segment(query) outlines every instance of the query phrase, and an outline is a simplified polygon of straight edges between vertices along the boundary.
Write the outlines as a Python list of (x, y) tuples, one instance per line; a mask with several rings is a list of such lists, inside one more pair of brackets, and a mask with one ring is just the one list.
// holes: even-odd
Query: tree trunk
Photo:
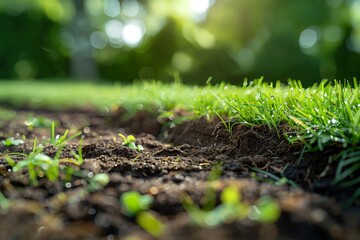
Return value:
[(75, 10), (76, 8), (76, 13), (72, 22), (70, 29), (74, 37), (75, 42), (71, 50), (71, 67), (70, 65), (71, 77), (79, 80), (84, 79), (96, 79), (98, 76), (98, 70), (95, 61), (92, 56), (92, 48), (89, 37), (91, 33), (91, 28), (89, 20), (87, 15), (85, 11), (85, 7), (84, 5), (86, 0), (74, 0)]

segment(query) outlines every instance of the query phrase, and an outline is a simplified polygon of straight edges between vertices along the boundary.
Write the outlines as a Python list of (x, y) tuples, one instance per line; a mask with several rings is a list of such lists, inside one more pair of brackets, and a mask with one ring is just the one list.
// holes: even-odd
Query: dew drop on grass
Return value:
[(86, 127), (83, 129), (84, 133), (88, 134), (91, 130), (90, 131), (90, 127)]
[(333, 118), (332, 120), (331, 118), (331, 123), (335, 124), (339, 122), (337, 120)]

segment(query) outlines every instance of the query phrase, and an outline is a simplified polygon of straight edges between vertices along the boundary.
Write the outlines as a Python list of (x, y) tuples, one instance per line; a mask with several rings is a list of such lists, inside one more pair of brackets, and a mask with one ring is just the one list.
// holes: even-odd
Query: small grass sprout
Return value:
[(135, 217), (137, 224), (154, 237), (157, 238), (162, 235), (165, 230), (165, 225), (161, 221), (157, 219), (155, 215), (148, 211), (150, 207), (154, 200), (152, 196), (147, 194), (143, 195), (136, 191), (129, 191), (122, 194), (120, 198), (120, 201), (125, 211), (125, 214), (130, 217)]
[(12, 137), (8, 138), (2, 141), (2, 144), (7, 147), (13, 146), (17, 146), (22, 144), (25, 142), (21, 139), (16, 139)]
[(26, 170), (29, 176), (30, 183), (34, 185), (38, 185), (38, 178), (46, 177), (50, 181), (54, 181), (58, 178), (59, 174), (59, 160), (58, 155), (53, 159), (41, 152), (34, 151), (26, 156), (24, 160), (21, 160), (16, 163), (12, 160), (10, 156), (7, 156), (6, 159), (9, 164), (12, 168), (12, 172), (20, 172)]
[[(72, 164), (78, 166), (83, 163), (82, 150), (82, 141), (81, 139), (77, 153), (71, 152), (74, 158), (61, 158), (61, 153), (63, 149), (63, 145), (59, 147), (54, 157), (53, 158), (43, 153), (43, 145), (41, 144), (37, 145), (37, 139), (35, 138), (33, 145), (33, 150), (30, 154), (20, 153), (11, 153), (6, 156), (5, 159), (12, 168), (12, 172), (27, 172), (31, 184), (37, 186), (39, 183), (38, 178), (46, 177), (49, 181), (54, 182), (62, 176), (65, 180), (69, 180), (74, 172), (74, 169), (69, 165), (61, 165), (65, 163)], [(13, 155), (25, 158), (16, 162), (12, 158)]]
[(98, 173), (96, 174), (88, 180), (88, 184), (89, 184), (88, 188), (90, 192), (96, 191), (103, 188), (105, 186), (110, 182), (110, 177), (105, 173)]
[(273, 199), (268, 196), (264, 196), (259, 199), (256, 203), (256, 204), (251, 206), (250, 212), (248, 214), (249, 219), (259, 222), (267, 224), (271, 224), (277, 221), (279, 218), (281, 214), (281, 210), (278, 204)]
[(146, 210), (148, 210), (153, 201), (153, 197), (150, 195), (141, 195), (139, 192), (135, 191), (130, 191), (122, 194), (120, 200), (122, 205), (125, 210), (126, 214), (131, 217), (135, 216), (140, 212)]
[(35, 128), (46, 128), (51, 127), (53, 121), (51, 119), (41, 116), (36, 116), (36, 117), (31, 114), (29, 114), (26, 119), (24, 123), (28, 128), (30, 131), (34, 129)]
[(229, 223), (244, 219), (247, 217), (251, 220), (263, 223), (273, 223), (277, 221), (281, 213), (280, 208), (277, 203), (270, 198), (260, 198), (256, 204), (252, 205), (241, 201), (241, 195), (237, 187), (230, 185), (223, 189), (220, 195), (221, 202), (222, 203), (210, 210), (206, 210), (197, 206), (188, 195), (184, 194), (183, 197), (183, 206), (189, 215), (190, 219), (199, 226), (215, 227), (224, 223)]
[(5, 211), (10, 207), (11, 203), (2, 193), (1, 191), (0, 193), (0, 213), (1, 213)]
[[(176, 108), (180, 108), (190, 112), (196, 117), (203, 117), (211, 119), (217, 116), (221, 117), (221, 121), (230, 133), (234, 124), (242, 124), (250, 126), (259, 125), (264, 125), (276, 130), (277, 135), (284, 134), (287, 140), (291, 143), (305, 146), (303, 152), (319, 152), (333, 149), (342, 156), (329, 156), (340, 166), (334, 182), (346, 186), (345, 182), (354, 181), (353, 187), (360, 187), (356, 179), (357, 169), (357, 162), (354, 157), (347, 158), (352, 151), (357, 151), (356, 147), (360, 145), (360, 90), (358, 81), (355, 77), (352, 81), (323, 80), (305, 88), (299, 80), (289, 80), (285, 85), (279, 81), (275, 83), (265, 82), (263, 78), (251, 80), (244, 79), (242, 86), (223, 83), (213, 84), (208, 80), (205, 87), (183, 85), (177, 76), (175, 83), (169, 84), (158, 81), (138, 81), (131, 85), (119, 84), (112, 86), (99, 85), (93, 84), (56, 83), (52, 81), (47, 83), (27, 82), (22, 84), (26, 86), (21, 89), (12, 81), (2, 81), (1, 90), (1, 100), (13, 99), (20, 103), (26, 103), (35, 98), (42, 97), (43, 102), (60, 107), (86, 103), (88, 99), (88, 93), (93, 93), (92, 103), (102, 109), (106, 106), (124, 106), (127, 112), (134, 113), (139, 110), (154, 109), (158, 114), (170, 112)], [(42, 119), (29, 116), (26, 123), (30, 128), (47, 124)], [(287, 125), (288, 132), (284, 133), (280, 125)], [(69, 90), (59, 93), (57, 89), (65, 87)], [(138, 151), (136, 143), (132, 143), (130, 147)], [(121, 95), (117, 94), (121, 91)]]
[[(250, 167), (248, 168), (252, 171), (251, 176), (255, 179), (259, 181), (265, 182), (277, 185), (285, 185), (287, 184), (295, 188), (299, 188), (295, 182), (285, 177), (283, 173), (285, 171), (286, 167), (284, 169), (281, 174), (281, 177), (279, 177), (274, 174), (264, 170), (257, 168), (253, 167)], [(260, 174), (266, 177), (263, 177), (258, 174)]]
[(55, 135), (55, 130), (56, 122), (52, 121), (51, 123), (50, 134), (50, 138), (49, 143), (55, 145), (55, 146), (59, 146), (63, 145), (67, 142), (81, 135), (82, 133), (83, 132), (78, 132), (75, 134), (71, 136), (67, 136), (69, 131), (67, 130), (66, 129), (63, 135)]
[(125, 146), (129, 147), (130, 149), (135, 150), (140, 152), (144, 150), (143, 146), (139, 144), (136, 144), (136, 138), (132, 135), (128, 135), (126, 138), (123, 134), (119, 133), (118, 135), (123, 139), (123, 141), (122, 145)]

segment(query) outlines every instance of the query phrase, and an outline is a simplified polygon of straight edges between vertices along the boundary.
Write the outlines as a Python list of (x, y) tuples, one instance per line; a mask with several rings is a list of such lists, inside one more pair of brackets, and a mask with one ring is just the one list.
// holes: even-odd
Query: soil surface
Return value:
[[(12, 137), (26, 139), (23, 145), (8, 147), (0, 145), (0, 191), (11, 203), (9, 209), (0, 211), (0, 239), (155, 239), (150, 234), (139, 226), (133, 218), (127, 216), (119, 199), (124, 192), (135, 190), (143, 194), (153, 195), (154, 201), (148, 211), (166, 225), (165, 232), (158, 238), (163, 239), (344, 239), (360, 239), (360, 205), (357, 201), (350, 207), (345, 207), (345, 203), (351, 198), (353, 189), (345, 189), (330, 185), (336, 167), (328, 164), (330, 156), (336, 153), (336, 149), (330, 149), (320, 153), (305, 153), (298, 162), (302, 149), (301, 145), (290, 145), (282, 134), (291, 131), (285, 124), (276, 131), (263, 126), (252, 127), (239, 125), (235, 126), (231, 133), (226, 130), (220, 120), (197, 119), (176, 124), (169, 121), (159, 121), (151, 114), (141, 111), (131, 118), (124, 119), (124, 111), (120, 109), (110, 114), (102, 114), (89, 110), (40, 110), (18, 109), (13, 111), (17, 116), (10, 120), (0, 118), (0, 140)], [(40, 116), (57, 121), (56, 133), (62, 134), (69, 129), (69, 135), (82, 131), (83, 142), (81, 146), (84, 162), (79, 168), (92, 175), (99, 173), (107, 173), (111, 181), (104, 187), (90, 192), (88, 182), (82, 178), (74, 176), (69, 182), (59, 181), (51, 182), (44, 178), (39, 178), (39, 186), (32, 186), (26, 174), (13, 173), (5, 158), (11, 152), (31, 153), (34, 139), (40, 142), (50, 138), (50, 127), (29, 129), (25, 122), (31, 116)], [(264, 196), (271, 196), (280, 206), (281, 214), (277, 222), (269, 224), (262, 223), (246, 218), (242, 220), (231, 221), (215, 226), (200, 226), (195, 224), (184, 209), (183, 204), (185, 192), (198, 206), (204, 204), (206, 194), (211, 187), (217, 194), (216, 203), (220, 205), (219, 194), (228, 185), (235, 186), (241, 194), (241, 201), (251, 206)], [(126, 135), (133, 134), (136, 138), (136, 142), (144, 147), (144, 151), (139, 152), (122, 145), (122, 141), (118, 133)], [(72, 158), (71, 152), (79, 149), (79, 137), (67, 143), (61, 154), (61, 158)], [(56, 156), (57, 148), (47, 143), (44, 147), (44, 153), (51, 157)], [(210, 181), (210, 173), (214, 166), (220, 166), (221, 173), (218, 178)], [(260, 171), (266, 171), (293, 184), (282, 184)]]

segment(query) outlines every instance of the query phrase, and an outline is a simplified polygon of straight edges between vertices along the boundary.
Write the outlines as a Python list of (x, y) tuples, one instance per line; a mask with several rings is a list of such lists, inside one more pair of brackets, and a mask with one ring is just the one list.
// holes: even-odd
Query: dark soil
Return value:
[[(230, 134), (219, 120), (199, 119), (176, 125), (169, 122), (160, 124), (155, 117), (146, 112), (140, 112), (130, 119), (123, 119), (124, 112), (120, 110), (108, 115), (100, 114), (94, 111), (82, 110), (55, 111), (43, 110), (29, 111), (31, 110), (15, 110), (16, 118), (11, 121), (0, 119), (0, 140), (10, 137), (20, 138), (25, 135), (26, 140), (24, 145), (9, 147), (0, 146), (0, 190), (12, 203), (9, 209), (0, 215), (0, 239), (150, 239), (154, 238), (136, 224), (135, 220), (126, 216), (119, 200), (122, 193), (133, 190), (154, 196), (154, 201), (150, 211), (166, 225), (166, 232), (159, 238), (164, 239), (342, 239), (360, 239), (360, 206), (358, 201), (348, 208), (344, 208), (344, 203), (351, 198), (352, 189), (344, 189), (331, 185), (334, 166), (328, 166), (329, 157), (337, 151), (332, 149), (321, 153), (305, 153), (301, 162), (297, 164), (302, 149), (301, 145), (289, 145), (282, 133), (289, 131), (287, 126), (280, 126), (278, 133), (264, 126), (253, 127), (237, 125)], [(82, 130), (84, 138), (82, 149), (85, 163), (79, 168), (95, 173), (108, 172), (111, 181), (103, 189), (91, 192), (86, 189), (87, 183), (82, 179), (74, 177), (67, 187), (61, 181), (52, 183), (44, 178), (39, 179), (39, 186), (31, 186), (27, 177), (9, 172), (10, 168), (5, 159), (5, 154), (11, 152), (31, 153), (33, 140), (36, 136), (40, 141), (49, 138), (50, 128), (35, 128), (30, 131), (24, 122), (30, 112), (35, 116), (43, 116), (59, 122), (56, 132), (63, 133), (68, 128), (71, 134)], [(223, 188), (231, 184), (237, 187), (242, 195), (242, 201), (251, 204), (256, 202), (261, 196), (270, 196), (277, 201), (282, 211), (279, 220), (273, 224), (261, 224), (248, 219), (223, 224), (217, 227), (201, 227), (194, 224), (183, 208), (182, 197), (185, 192), (199, 205), (203, 204), (205, 194), (211, 183), (219, 194)], [(293, 181), (298, 187), (287, 185), (278, 185), (265, 175), (257, 174), (262, 180), (255, 180), (252, 173), (253, 169), (260, 169)], [(118, 133), (135, 135), (138, 143), (143, 145), (145, 150), (140, 153), (122, 145)], [(210, 170), (217, 165), (222, 166), (222, 173), (215, 185), (208, 180)], [(71, 157), (70, 151), (78, 149), (79, 140), (75, 139), (66, 145), (62, 153), (62, 157)], [(43, 153), (53, 157), (57, 150), (54, 146), (46, 145)]]

